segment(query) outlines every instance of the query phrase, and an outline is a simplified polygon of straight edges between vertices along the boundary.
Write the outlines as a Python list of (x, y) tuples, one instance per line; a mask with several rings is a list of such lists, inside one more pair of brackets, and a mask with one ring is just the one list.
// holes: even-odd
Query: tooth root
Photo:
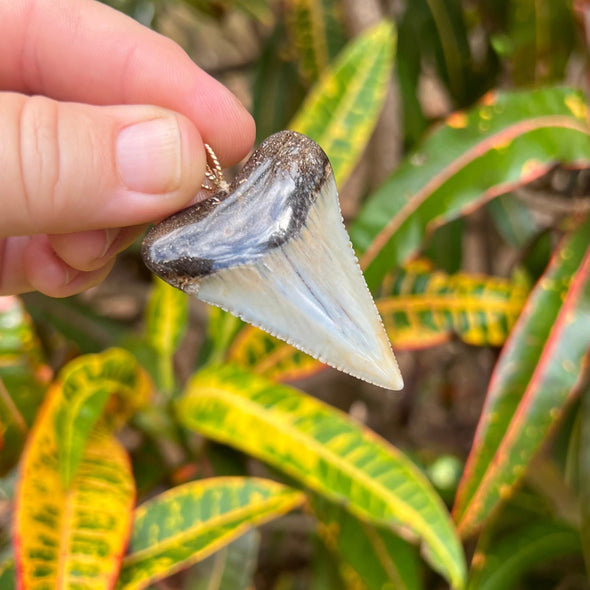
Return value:
[(331, 179), (324, 185), (299, 234), (279, 247), (271, 250), (257, 262), (219, 271), (202, 279), (198, 288), (197, 296), (204, 301), (222, 307), (297, 347), (326, 364), (384, 388), (398, 390), (403, 387), (403, 381), (380, 318), (357, 263), (347, 234), (343, 225), (337, 201), (335, 182)]

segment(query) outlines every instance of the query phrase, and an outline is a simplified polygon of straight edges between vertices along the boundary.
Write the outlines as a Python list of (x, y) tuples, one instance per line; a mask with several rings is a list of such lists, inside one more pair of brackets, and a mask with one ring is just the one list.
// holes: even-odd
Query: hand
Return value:
[(197, 67), (178, 45), (104, 5), (90, 0), (0, 0), (0, 91), (0, 220), (0, 295), (37, 290), (52, 296), (69, 296), (103, 280), (113, 265), (114, 257), (137, 237), (146, 223), (165, 216), (185, 206), (196, 195), (203, 180), (206, 158), (202, 142), (209, 143), (225, 166), (237, 162), (250, 150), (254, 139), (253, 119), (228, 90)]

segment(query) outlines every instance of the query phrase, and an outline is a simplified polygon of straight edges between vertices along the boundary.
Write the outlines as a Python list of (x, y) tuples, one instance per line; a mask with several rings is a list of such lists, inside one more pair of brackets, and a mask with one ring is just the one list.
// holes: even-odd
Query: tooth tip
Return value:
[(383, 388), (396, 391), (403, 389), (404, 383), (396, 360), (392, 352), (390, 354), (378, 361), (372, 364), (372, 370), (369, 372), (373, 374), (371, 381), (376, 385)]
[(391, 381), (391, 386), (388, 388), (395, 391), (401, 391), (404, 387), (404, 383), (403, 379), (399, 371), (395, 375), (391, 375), (390, 379)]

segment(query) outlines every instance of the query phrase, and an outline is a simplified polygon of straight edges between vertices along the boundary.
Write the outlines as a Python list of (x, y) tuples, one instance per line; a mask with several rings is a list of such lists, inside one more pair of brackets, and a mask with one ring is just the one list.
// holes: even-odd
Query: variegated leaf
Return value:
[(304, 378), (316, 373), (326, 367), (324, 364), (284, 342), (253, 326), (246, 326), (239, 333), (228, 352), (227, 359), (230, 362), (277, 381), (290, 381)]
[(146, 311), (146, 337), (148, 342), (156, 352), (158, 360), (158, 365), (155, 372), (158, 387), (165, 392), (171, 393), (175, 386), (173, 359), (174, 354), (185, 332), (188, 318), (188, 296), (183, 292), (171, 286), (155, 276), (154, 283), (151, 296)]
[(45, 362), (39, 341), (35, 333), (31, 320), (19, 298), (14, 296), (2, 296), (0, 300), (0, 432), (3, 443), (2, 451), (0, 455), (0, 474), (5, 472), (15, 465), (22, 449), (29, 429), (32, 424), (52, 375), (51, 369)]
[(565, 238), (557, 249), (546, 271), (533, 290), (494, 370), (472, 447), (456, 497), (453, 512), (462, 535), (469, 535), (491, 516), (503, 500), (510, 496), (523, 476), (533, 456), (554, 427), (566, 404), (576, 393), (582, 379), (590, 345), (590, 249), (588, 242), (590, 219), (586, 219), (574, 232)]
[(194, 481), (172, 489), (148, 501), (137, 509), (131, 542), (131, 552), (124, 560), (117, 588), (121, 590), (139, 590), (160, 579), (203, 559), (226, 545), (248, 530), (283, 514), (302, 504), (306, 497), (300, 492), (269, 480), (251, 478), (229, 477)]
[(321, 146), (329, 157), (338, 186), (342, 185), (359, 159), (374, 128), (386, 95), (387, 83), (391, 76), (395, 47), (395, 30), (392, 23), (383, 21), (354, 40), (342, 51), (327, 74), (321, 78), (310, 92), (289, 128), (309, 136)]
[(376, 289), (388, 271), (405, 263), (420, 248), (429, 232), (439, 225), (468, 213), (495, 197), (540, 177), (558, 162), (574, 167), (587, 167), (590, 162), (590, 129), (586, 121), (587, 113), (585, 98), (577, 91), (567, 88), (542, 88), (529, 91), (488, 93), (478, 105), (468, 111), (455, 113), (449, 116), (445, 124), (430, 135), (419, 150), (412, 154), (366, 202), (350, 231), (352, 241), (361, 254), (360, 261), (370, 289)]
[(69, 363), (60, 373), (58, 378), (52, 387), (59, 400), (55, 416), (56, 440), (59, 451), (59, 465), (64, 486), (68, 487), (74, 476), (85, 449), (86, 440), (95, 425), (102, 415), (110, 396), (114, 396), (107, 421), (120, 424), (126, 420), (135, 410), (146, 403), (152, 388), (145, 372), (130, 353), (123, 349), (114, 348), (99, 354), (82, 356)]
[(456, 532), (440, 499), (423, 474), (399, 451), (371, 432), (357, 425), (340, 412), (294, 389), (273, 383), (236, 367), (227, 365), (207, 369), (195, 375), (178, 405), (178, 417), (188, 427), (216, 440), (236, 447), (275, 466), (327, 498), (340, 503), (357, 516), (378, 525), (395, 528), (407, 535), (419, 538), (425, 558), (457, 588), (463, 587), (465, 575), (464, 557)]
[(285, 20), (290, 40), (297, 57), (297, 64), (302, 78), (307, 82), (314, 82), (325, 72), (346, 41), (342, 20), (341, 4), (335, 0), (287, 0), (285, 4)]
[(61, 402), (61, 391), (53, 387), (37, 418), (20, 467), (20, 480), (17, 493), (14, 538), (19, 590), (107, 590), (113, 587), (128, 540), (135, 494), (131, 466), (125, 450), (110, 433), (101, 428), (95, 429), (88, 438), (76, 473), (68, 490), (64, 488), (59, 468), (56, 434), (54, 426), (56, 413)]
[[(504, 343), (522, 308), (529, 292), (529, 285), (522, 279), (509, 280), (496, 277), (476, 276), (460, 273), (449, 275), (439, 271), (433, 271), (431, 265), (416, 262), (388, 274), (380, 290), (380, 296), (376, 302), (394, 350), (424, 348), (437, 345), (456, 335), (469, 344), (481, 346), (499, 346)], [(246, 326), (239, 332), (227, 354), (228, 361), (277, 381), (292, 381), (310, 376), (324, 369), (325, 365), (283, 342), (252, 326)]]
[(387, 275), (381, 287), (381, 297), (376, 301), (394, 349), (412, 349), (428, 347), (449, 339), (454, 333), (469, 344), (481, 346), (499, 346), (504, 343), (523, 307), (529, 292), (529, 286), (522, 280), (510, 280), (488, 276), (478, 276), (461, 273), (449, 275), (439, 271), (420, 271), (410, 266)]

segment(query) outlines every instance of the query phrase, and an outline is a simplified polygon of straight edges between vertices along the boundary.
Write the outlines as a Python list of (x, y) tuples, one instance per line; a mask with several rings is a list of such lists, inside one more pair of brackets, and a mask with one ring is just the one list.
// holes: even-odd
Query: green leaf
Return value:
[(14, 559), (10, 557), (0, 564), (0, 588), (3, 590), (16, 590), (16, 575)]
[(338, 186), (342, 185), (362, 154), (382, 108), (392, 70), (395, 45), (395, 30), (392, 23), (385, 21), (365, 32), (345, 47), (331, 68), (312, 89), (289, 128), (309, 136), (323, 148), (330, 160)]
[(188, 318), (188, 296), (183, 292), (169, 285), (157, 277), (154, 277), (154, 285), (149, 303), (146, 310), (146, 338), (148, 342), (156, 352), (158, 357), (157, 384), (160, 390), (170, 394), (175, 387), (173, 356), (185, 332)]
[[(343, 581), (337, 557), (333, 552), (329, 551), (324, 542), (322, 542), (317, 534), (311, 538), (311, 545), (312, 553), (310, 567), (310, 572), (308, 575), (308, 582), (309, 590), (349, 590), (349, 587)], [(353, 586), (354, 590), (364, 590), (362, 585)], [(278, 590), (278, 585), (276, 585), (274, 590)]]
[(143, 589), (150, 584), (203, 559), (226, 545), (250, 529), (277, 517), (302, 504), (305, 498), (302, 493), (272, 481), (253, 478), (228, 477), (194, 481), (174, 488), (145, 503), (136, 510), (134, 526), (130, 546), (131, 552), (124, 560), (117, 588), (122, 590)]
[(58, 452), (55, 428), (55, 415), (61, 402), (60, 390), (53, 388), (37, 418), (20, 467), (20, 481), (16, 501), (15, 526), (15, 555), (20, 588), (24, 590), (69, 589), (91, 590), (113, 587), (125, 549), (131, 524), (135, 492), (131, 466), (125, 450), (111, 434), (102, 428), (95, 429), (87, 439), (78, 468), (68, 490), (63, 487), (58, 461)]
[(463, 261), (463, 247), (465, 231), (465, 219), (459, 218), (436, 228), (428, 238), (423, 253), (426, 258), (432, 261), (435, 267), (448, 273), (456, 273), (461, 270)]
[(34, 420), (52, 374), (50, 367), (45, 363), (40, 344), (33, 328), (32, 322), (19, 298), (12, 296), (2, 296), (0, 300), (0, 440), (4, 440), (0, 456), (0, 474), (4, 474), (15, 465), (24, 445), (28, 431)]
[(382, 285), (382, 293), (388, 295), (377, 299), (376, 303), (384, 322), (389, 337), (395, 349), (416, 349), (435, 345), (447, 340), (454, 334), (469, 344), (481, 346), (499, 346), (504, 343), (522, 309), (529, 291), (529, 286), (520, 280), (510, 280), (488, 276), (477, 276), (460, 273), (449, 275), (438, 271), (432, 272), (424, 271), (415, 263), (387, 275)]
[[(59, 467), (64, 487), (68, 488), (75, 474), (84, 452), (87, 438), (102, 415), (110, 396), (116, 393), (119, 399), (118, 408), (113, 408), (113, 414), (125, 415), (123, 420), (138, 407), (146, 402), (151, 389), (149, 381), (145, 373), (131, 354), (123, 349), (114, 348), (99, 354), (82, 356), (69, 363), (60, 373), (52, 388), (56, 392), (59, 402), (55, 416), (55, 425), (59, 455)], [(118, 420), (121, 416), (111, 416), (110, 420)]]
[(189, 576), (189, 581), (185, 588), (192, 590), (248, 590), (253, 588), (253, 580), (256, 569), (260, 540), (260, 534), (256, 529), (252, 529), (212, 555), (196, 565)]
[(425, 558), (456, 587), (463, 587), (465, 572), (463, 552), (445, 508), (426, 478), (406, 456), (370, 431), (356, 424), (340, 412), (292, 388), (275, 384), (236, 367), (227, 365), (203, 370), (194, 376), (178, 404), (178, 417), (185, 425), (213, 439), (238, 448), (273, 465), (318, 493), (345, 506), (350, 512), (374, 524), (393, 528), (420, 539)]
[[(157, 486), (161, 484), (166, 480), (175, 479), (176, 471), (171, 479), (170, 474), (170, 466), (163, 457), (162, 447), (166, 448), (170, 444), (164, 435), (164, 433), (160, 433), (160, 437), (155, 440), (151, 437), (144, 434), (140, 445), (133, 444), (134, 448), (130, 451), (138, 497), (146, 497)], [(133, 427), (141, 428), (141, 420), (134, 421)], [(141, 413), (143, 419), (144, 409)]]
[(488, 208), (495, 226), (500, 234), (507, 243), (517, 248), (521, 248), (533, 239), (533, 237), (539, 233), (540, 229), (531, 212), (524, 203), (510, 194), (500, 196), (489, 203)]
[(419, 575), (419, 562), (416, 550), (389, 530), (361, 521), (338, 505), (316, 496), (312, 502), (312, 508), (320, 520), (319, 533), (324, 542), (340, 559), (342, 575), (345, 580), (360, 578), (367, 590), (379, 590), (390, 587), (399, 590), (418, 590), (423, 587)]
[(579, 92), (565, 88), (551, 88), (524, 92), (488, 94), (480, 105), (468, 111), (451, 115), (443, 126), (426, 140), (421, 149), (408, 158), (367, 202), (350, 231), (352, 241), (362, 254), (360, 261), (369, 285), (374, 290), (390, 269), (401, 265), (420, 248), (427, 233), (437, 226), (467, 213), (493, 198), (542, 175), (558, 161), (571, 166), (590, 166), (590, 138), (587, 125), (585, 100)]
[(550, 522), (538, 522), (526, 525), (500, 539), (494, 539), (489, 548), (484, 552), (479, 551), (475, 553), (473, 560), (473, 572), (467, 590), (507, 590), (518, 587), (519, 578), (537, 564), (545, 564), (560, 557), (578, 554), (581, 550), (579, 533), (564, 523)]
[(330, 64), (345, 43), (346, 39), (342, 24), (341, 4), (335, 0), (287, 0), (285, 4), (285, 20), (292, 47), (296, 51), (298, 68), (303, 79), (308, 82), (314, 82), (327, 70)]
[(395, 75), (399, 91), (399, 98), (403, 115), (402, 120), (405, 146), (412, 148), (423, 135), (428, 124), (418, 96), (418, 88), (423, 66), (422, 54), (424, 46), (422, 42), (417, 44), (415, 39), (426, 40), (416, 24), (421, 22), (411, 16), (412, 9), (416, 6), (416, 2), (411, 2), (407, 7), (404, 15), (398, 23), (398, 35), (396, 69)]
[(488, 518), (501, 499), (509, 496), (521, 478), (529, 462), (561, 414), (566, 403), (576, 391), (590, 342), (590, 248), (588, 242), (590, 223), (587, 219), (576, 231), (565, 238), (554, 255), (547, 270), (533, 290), (494, 370), (473, 445), (457, 495), (454, 512), (461, 534), (468, 535)]

